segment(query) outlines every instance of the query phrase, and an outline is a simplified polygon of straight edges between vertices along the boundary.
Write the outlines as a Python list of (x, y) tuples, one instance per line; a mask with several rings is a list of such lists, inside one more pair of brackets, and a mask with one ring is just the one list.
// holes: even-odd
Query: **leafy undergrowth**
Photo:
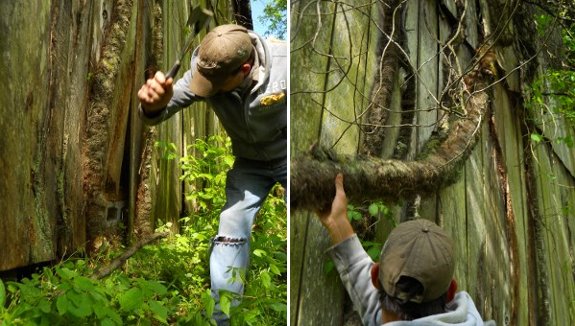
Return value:
[[(192, 190), (187, 198), (193, 203), (194, 212), (180, 221), (181, 232), (143, 248), (126, 262), (123, 268), (100, 280), (95, 280), (90, 277), (95, 269), (111, 260), (114, 254), (89, 260), (85, 259), (70, 259), (17, 282), (0, 283), (0, 325), (214, 325), (210, 317), (214, 307), (209, 288), (209, 253), (210, 239), (216, 234), (220, 209), (224, 202), (225, 173), (234, 161), (229, 152), (229, 140), (215, 135), (206, 142), (200, 140), (190, 148), (200, 159), (189, 156), (182, 159), (184, 174), (183, 178)], [(281, 187), (275, 187), (259, 214), (252, 233), (250, 269), (245, 273), (239, 273), (246, 282), (245, 293), (239, 306), (231, 308), (232, 294), (224, 294), (221, 300), (222, 310), (232, 316), (232, 325), (287, 325), (287, 247), (286, 208)], [(203, 187), (195, 189), (200, 182)]]

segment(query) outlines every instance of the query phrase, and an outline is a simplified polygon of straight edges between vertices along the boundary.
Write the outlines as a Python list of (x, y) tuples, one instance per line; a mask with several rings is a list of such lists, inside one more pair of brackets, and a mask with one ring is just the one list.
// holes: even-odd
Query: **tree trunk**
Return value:
[(252, 18), (250, 0), (232, 0), (233, 10), (233, 16), (236, 24), (243, 26), (250, 30), (253, 30), (253, 22)]

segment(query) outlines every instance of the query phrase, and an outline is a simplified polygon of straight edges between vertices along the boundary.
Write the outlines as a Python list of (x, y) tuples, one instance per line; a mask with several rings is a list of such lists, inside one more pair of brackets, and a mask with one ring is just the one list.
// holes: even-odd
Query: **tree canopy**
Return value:
[[(273, 35), (274, 36), (281, 39), (285, 39), (287, 30), (287, 0), (272, 0), (265, 4), (264, 11), (264, 15), (257, 18), (262, 23), (268, 25), (268, 31), (265, 36)], [(264, 0), (257, 0), (262, 1)]]

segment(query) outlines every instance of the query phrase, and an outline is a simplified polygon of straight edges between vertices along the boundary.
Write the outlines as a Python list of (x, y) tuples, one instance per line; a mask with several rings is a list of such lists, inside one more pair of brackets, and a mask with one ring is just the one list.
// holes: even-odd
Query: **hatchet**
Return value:
[(181, 66), (181, 62), (186, 53), (190, 50), (195, 36), (203, 29), (207, 27), (210, 20), (213, 16), (212, 11), (202, 8), (198, 5), (193, 7), (187, 22), (187, 25), (191, 28), (191, 32), (184, 46), (179, 53), (179, 57), (174, 64), (167, 74), (165, 78), (174, 78)]

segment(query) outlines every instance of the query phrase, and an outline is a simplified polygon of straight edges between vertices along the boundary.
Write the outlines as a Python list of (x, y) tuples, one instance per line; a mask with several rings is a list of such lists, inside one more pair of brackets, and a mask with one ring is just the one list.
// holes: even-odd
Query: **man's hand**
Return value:
[(145, 112), (152, 115), (165, 107), (169, 102), (173, 95), (173, 79), (171, 78), (166, 79), (164, 74), (160, 71), (157, 71), (153, 78), (147, 80), (145, 84), (140, 89), (138, 92), (138, 97)]
[(335, 183), (336, 193), (333, 201), (331, 207), (316, 212), (322, 224), (329, 232), (333, 244), (337, 244), (353, 235), (354, 232), (347, 215), (347, 203), (348, 203), (343, 184), (343, 176), (340, 172), (335, 179)]

